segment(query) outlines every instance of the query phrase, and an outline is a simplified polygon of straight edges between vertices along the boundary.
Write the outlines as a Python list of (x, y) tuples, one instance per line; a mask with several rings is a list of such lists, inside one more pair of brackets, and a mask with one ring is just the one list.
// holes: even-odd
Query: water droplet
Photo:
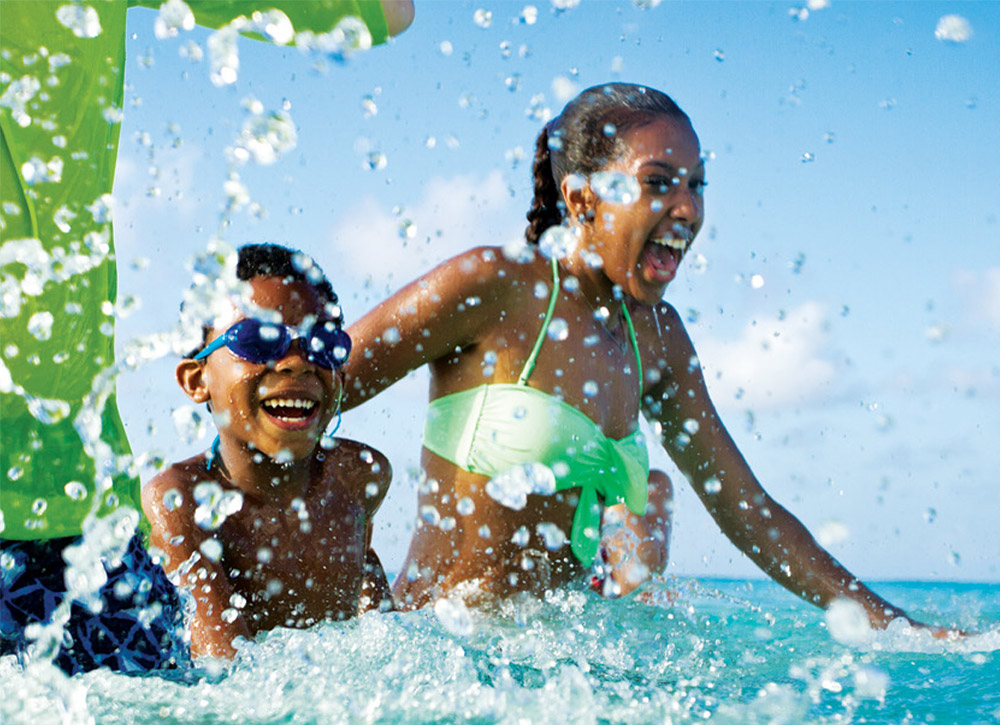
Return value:
[(970, 23), (965, 17), (954, 14), (949, 14), (941, 17), (938, 21), (935, 31), (935, 37), (939, 40), (956, 44), (960, 44), (966, 42), (972, 37), (973, 33), (972, 27)]
[(397, 327), (389, 327), (383, 332), (382, 337), (384, 342), (391, 345), (400, 342), (401, 336)]
[(724, 62), (725, 58), (725, 52), (721, 49), (716, 49), (713, 54), (713, 56), (717, 62)]
[(527, 494), (552, 494), (555, 490), (555, 476), (549, 467), (539, 463), (521, 464), (493, 477), (486, 485), (486, 493), (496, 501), (509, 508), (516, 510), (522, 510), (527, 502)]
[(222, 611), (220, 616), (223, 621), (227, 623), (231, 623), (235, 621), (239, 616), (239, 611), (233, 608), (227, 608)]
[(603, 132), (606, 137), (612, 137), (616, 135), (617, 130), (614, 124), (608, 123), (603, 127)]
[(511, 542), (518, 546), (526, 546), (530, 540), (530, 530), (525, 526), (520, 526), (511, 537)]
[(759, 289), (763, 287), (765, 283), (763, 276), (759, 274), (753, 274), (750, 279), (750, 284), (753, 289)]
[(597, 345), (600, 341), (600, 336), (596, 333), (588, 335), (584, 338), (583, 343), (584, 347), (592, 347)]
[(492, 23), (492, 12), (481, 8), (475, 11), (473, 18), (476, 25), (483, 29), (490, 27)]
[(366, 95), (362, 97), (361, 106), (364, 118), (371, 118), (377, 115), (378, 111), (377, 105), (373, 96), (371, 95)]
[(52, 327), (54, 320), (53, 315), (49, 312), (45, 311), (36, 313), (29, 318), (27, 325), (27, 329), (30, 334), (40, 341), (50, 340), (52, 333)]
[(722, 489), (721, 481), (715, 477), (709, 477), (702, 486), (705, 492), (713, 495), (719, 493)]
[(420, 507), (419, 512), (420, 518), (427, 524), (433, 526), (438, 526), (441, 521), (440, 513), (436, 507), (432, 505), (424, 505)]
[(273, 551), (269, 547), (263, 546), (258, 549), (256, 553), (256, 557), (258, 562), (263, 564), (267, 564), (271, 562), (273, 558)]
[(522, 24), (529, 25), (533, 25), (537, 22), (538, 14), (538, 10), (536, 6), (532, 5), (526, 5), (523, 9), (519, 19)]
[(639, 198), (641, 191), (639, 184), (635, 177), (620, 171), (599, 171), (590, 175), (590, 185), (594, 192), (605, 201), (610, 203), (627, 205), (633, 203)]
[(177, 37), (180, 30), (189, 31), (193, 29), (195, 24), (195, 18), (193, 12), (183, 0), (168, 0), (160, 6), (159, 14), (154, 22), (154, 34), (157, 39), (164, 39)]
[(232, 607), (237, 609), (241, 609), (245, 607), (247, 602), (245, 598), (238, 593), (234, 593), (230, 596), (229, 603)]
[(684, 421), (683, 426), (684, 429), (688, 434), (693, 435), (698, 432), (700, 426), (697, 420), (688, 418)]
[(365, 165), (369, 170), (378, 171), (385, 169), (387, 165), (387, 158), (384, 153), (377, 151), (373, 151), (368, 153), (365, 160)]
[(38, 498), (32, 503), (31, 510), (34, 515), (39, 516), (43, 515), (47, 508), (47, 501), (42, 498)]
[(209, 560), (214, 562), (218, 562), (222, 556), (223, 550), (222, 544), (216, 538), (208, 538), (200, 544), (199, 549), (204, 556)]
[(560, 527), (553, 523), (549, 522), (541, 522), (536, 527), (536, 531), (543, 539), (547, 549), (554, 551), (562, 547), (568, 542), (565, 533)]
[(460, 637), (467, 637), (474, 633), (474, 627), (469, 610), (461, 600), (457, 599), (438, 599), (434, 605), (434, 614), (444, 629), (453, 635)]
[(453, 55), (453, 44), (449, 41), (446, 40), (441, 42), (438, 47), (438, 50), (441, 55), (447, 57)]
[(86, 486), (80, 481), (71, 481), (65, 484), (64, 489), (65, 494), (71, 499), (77, 501), (83, 500), (87, 497), (88, 493)]
[(475, 505), (472, 499), (468, 497), (461, 497), (456, 504), (456, 509), (459, 514), (464, 516), (471, 515), (475, 510)]
[(205, 437), (208, 429), (202, 413), (191, 406), (181, 406), (172, 410), (172, 417), (175, 429), (183, 443), (190, 444)]
[(519, 406), (514, 409), (513, 413), (513, 417), (518, 420), (524, 419), (527, 415), (527, 410), (524, 406)]
[(809, 163), (814, 161), (815, 157), (813, 153), (809, 152), (804, 152), (800, 159), (802, 163)]
[(96, 10), (90, 6), (79, 4), (67, 4), (59, 7), (56, 11), (56, 18), (60, 24), (71, 30), (77, 38), (96, 38), (101, 34), (102, 30), (99, 16)]
[(42, 183), (61, 183), (64, 161), (58, 156), (52, 157), (48, 162), (37, 156), (33, 156), (21, 166), (21, 172), (26, 184), (31, 186)]
[(931, 507), (926, 510), (924, 514), (924, 518), (927, 523), (934, 523), (936, 519), (937, 513), (936, 508)]
[(562, 341), (567, 339), (569, 335), (569, 327), (565, 319), (557, 317), (552, 319), (548, 327), (547, 334), (550, 339), (557, 341)]
[(573, 231), (561, 225), (548, 227), (539, 238), (538, 247), (541, 254), (550, 259), (562, 259), (570, 255), (577, 245), (578, 237)]
[(240, 510), (243, 504), (243, 495), (239, 491), (229, 490), (224, 492), (219, 484), (212, 482), (202, 482), (195, 486), (193, 493), (194, 500), (198, 505), (195, 511), (194, 520), (199, 527), (206, 530), (215, 530), (219, 528), (228, 516)]
[(182, 505), (183, 501), (183, 496), (177, 488), (172, 488), (164, 493), (162, 500), (164, 507), (168, 512), (172, 512)]
[(13, 466), (8, 469), (7, 474), (7, 478), (11, 481), (16, 481), (23, 477), (24, 471), (23, 467), (19, 466)]
[(584, 395), (588, 397), (593, 397), (597, 395), (599, 391), (599, 386), (597, 382), (593, 380), (587, 380), (582, 387)]

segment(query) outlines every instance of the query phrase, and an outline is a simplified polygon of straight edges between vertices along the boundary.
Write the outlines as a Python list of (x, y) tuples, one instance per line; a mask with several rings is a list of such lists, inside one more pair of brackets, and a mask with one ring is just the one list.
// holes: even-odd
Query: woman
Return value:
[(697, 137), (687, 116), (664, 93), (627, 83), (586, 89), (539, 133), (533, 170), (535, 191), (526, 237), (530, 247), (517, 253), (490, 247), (473, 249), (446, 262), (392, 296), (349, 329), (357, 351), (348, 365), (347, 406), (358, 405), (425, 363), (431, 367), (430, 405), (422, 461), (426, 477), (419, 489), (419, 515), (407, 558), (393, 591), (400, 607), (420, 607), (473, 580), (476, 592), (497, 596), (556, 587), (583, 577), (595, 559), (604, 594), (625, 594), (666, 564), (672, 486), (664, 473), (650, 470), (637, 422), (640, 409), (653, 424), (663, 445), (725, 534), (768, 575), (797, 595), (822, 607), (842, 597), (860, 603), (874, 627), (904, 614), (871, 591), (823, 550), (799, 521), (764, 492), (720, 420), (709, 397), (695, 351), (677, 312), (661, 298), (703, 223), (704, 166)]

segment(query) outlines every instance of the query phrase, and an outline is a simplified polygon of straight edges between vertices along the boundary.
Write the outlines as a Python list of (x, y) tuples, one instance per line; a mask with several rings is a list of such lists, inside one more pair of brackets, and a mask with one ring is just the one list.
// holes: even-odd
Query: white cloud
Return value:
[(825, 308), (817, 302), (807, 302), (786, 314), (783, 319), (754, 320), (747, 324), (738, 340), (707, 338), (699, 342), (699, 355), (713, 399), (723, 408), (737, 398), (742, 406), (758, 410), (774, 409), (789, 405), (800, 404), (819, 397), (835, 378), (836, 368), (830, 356)]
[[(494, 170), (484, 177), (473, 175), (460, 175), (449, 178), (433, 177), (424, 185), (422, 197), (394, 211), (384, 208), (372, 197), (363, 198), (352, 213), (340, 219), (328, 236), (329, 248), (323, 256), (333, 262), (329, 267), (337, 280), (367, 280), (366, 287), (374, 287), (377, 296), (386, 291), (396, 289), (449, 257), (472, 247), (485, 244), (501, 245), (523, 234), (525, 212), (512, 204), (512, 195), (500, 170)], [(410, 224), (409, 237), (402, 230)]]

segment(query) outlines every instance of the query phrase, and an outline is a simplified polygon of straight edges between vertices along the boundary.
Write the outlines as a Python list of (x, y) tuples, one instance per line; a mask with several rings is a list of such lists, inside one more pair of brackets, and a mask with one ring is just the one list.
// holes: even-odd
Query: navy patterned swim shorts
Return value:
[[(137, 534), (131, 540), (120, 566), (110, 569), (106, 563), (107, 581), (98, 592), (102, 605), (96, 614), (85, 604), (74, 601), (61, 648), (53, 663), (69, 675), (104, 667), (127, 674), (140, 674), (155, 670), (190, 665), (190, 657), (184, 634), (184, 608), (180, 597), (160, 566), (152, 561), (143, 544), (142, 537)], [(25, 635), (25, 626), (34, 623), (48, 624), (54, 611), (66, 597), (64, 549), (80, 541), (79, 536), (41, 541), (0, 540), (0, 655), (18, 654), (24, 663), (30, 641)]]

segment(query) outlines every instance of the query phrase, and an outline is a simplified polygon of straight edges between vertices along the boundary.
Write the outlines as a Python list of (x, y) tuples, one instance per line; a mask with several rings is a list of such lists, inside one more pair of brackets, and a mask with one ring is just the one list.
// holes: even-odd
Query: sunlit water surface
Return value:
[(0, 661), (0, 719), (5, 723), (87, 722), (106, 723), (187, 722), (195, 723), (348, 722), (653, 722), (899, 722), (1000, 723), (1000, 585), (938, 584), (883, 584), (877, 589), (924, 620), (961, 626), (979, 633), (957, 642), (943, 642), (901, 626), (868, 636), (800, 602), (769, 582), (671, 579), (653, 586), (646, 600), (602, 601), (590, 593), (572, 591), (506, 605), (501, 612), (486, 615), (448, 604), (412, 613), (368, 614), (352, 622), (320, 625), (306, 631), (277, 630), (246, 646), (232, 666), (212, 662), (193, 671), (136, 678), (100, 671), (69, 678), (48, 666), (33, 666), (22, 672), (11, 657)]

